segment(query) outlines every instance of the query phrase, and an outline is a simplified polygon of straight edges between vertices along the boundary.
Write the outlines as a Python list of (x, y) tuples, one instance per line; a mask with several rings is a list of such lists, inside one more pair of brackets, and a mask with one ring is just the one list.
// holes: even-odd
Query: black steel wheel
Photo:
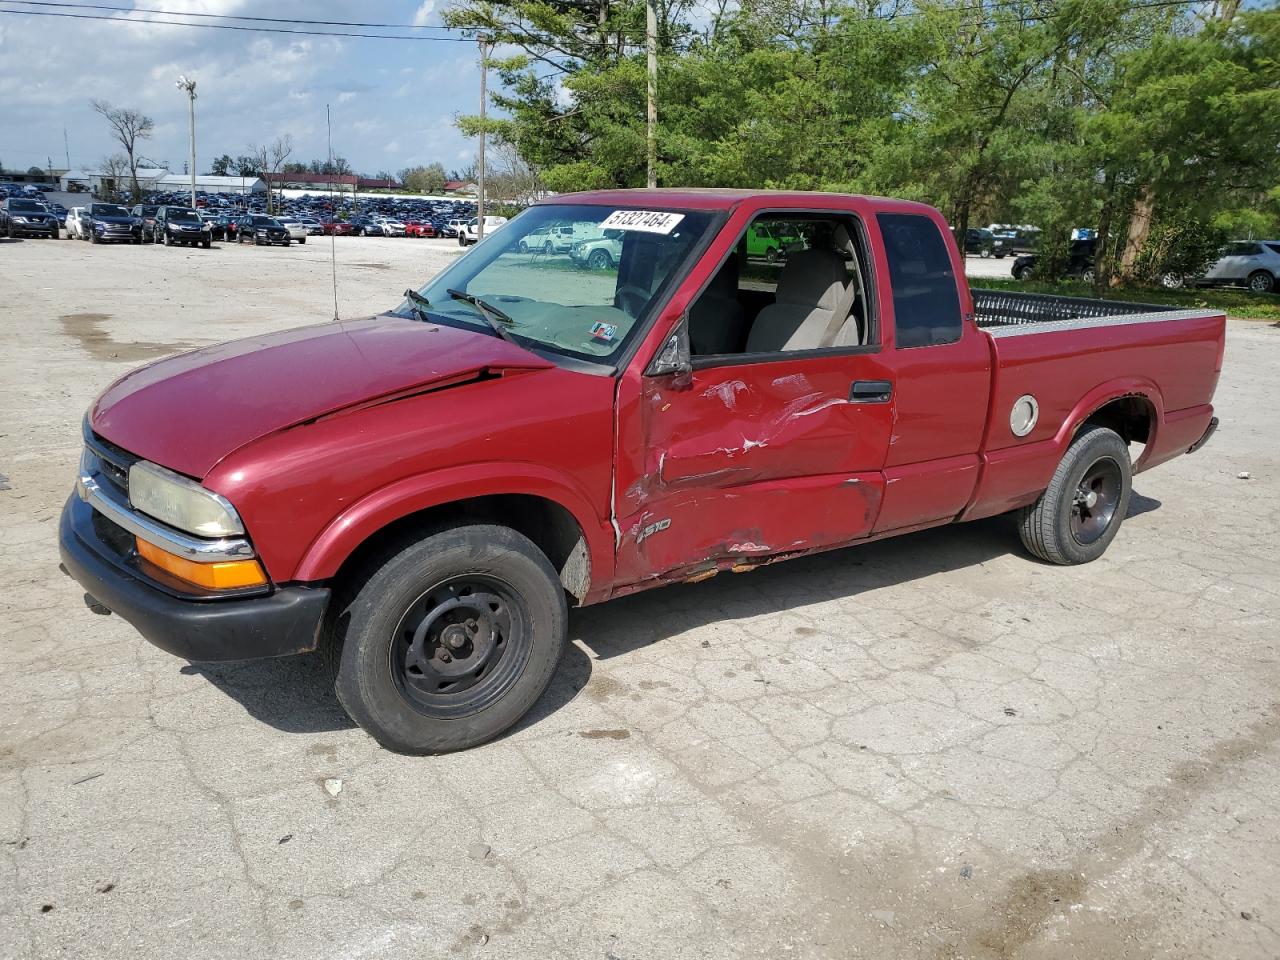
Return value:
[(1077, 542), (1083, 545), (1091, 544), (1103, 536), (1110, 527), (1124, 489), (1124, 481), (1119, 464), (1110, 457), (1104, 457), (1093, 464), (1082, 478), (1073, 496), (1070, 524), (1071, 534)]
[(1046, 562), (1064, 565), (1086, 563), (1101, 556), (1115, 536), (1127, 512), (1131, 493), (1132, 471), (1127, 444), (1116, 432), (1102, 426), (1087, 426), (1077, 435), (1059, 464), (1048, 487), (1036, 502), (1018, 512), (1020, 537), (1030, 552)]
[(337, 696), (351, 717), (385, 747), (402, 753), (427, 754), (467, 748), (494, 738), (520, 719), (546, 689), (565, 645), (566, 596), (553, 566), (533, 542), (510, 528), (483, 523), (407, 534), (366, 557), (336, 589), (321, 645), (333, 674)]
[(410, 605), (395, 629), (389, 649), (391, 674), (401, 695), (420, 713), (445, 719), (454, 719), (483, 709), (504, 692), (523, 669), (530, 653), (530, 636), (522, 604), (511, 585), (492, 577), (464, 575), (449, 579), (427, 591)]

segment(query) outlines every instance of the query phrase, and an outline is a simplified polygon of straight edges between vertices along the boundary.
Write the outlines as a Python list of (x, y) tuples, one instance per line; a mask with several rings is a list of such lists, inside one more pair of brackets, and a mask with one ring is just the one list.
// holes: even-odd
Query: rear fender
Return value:
[(395, 521), (424, 510), (479, 497), (498, 495), (533, 495), (557, 503), (574, 517), (583, 534), (592, 567), (589, 601), (596, 599), (599, 591), (613, 579), (614, 556), (611, 528), (601, 520), (586, 498), (569, 479), (536, 464), (491, 462), (465, 465), (402, 479), (372, 492), (336, 516), (309, 546), (292, 578), (305, 583), (333, 578), (347, 558), (366, 540)]
[(1165, 418), (1162, 394), (1154, 382), (1143, 377), (1128, 377), (1105, 382), (1092, 389), (1077, 402), (1051, 438), (983, 452), (981, 476), (973, 500), (960, 516), (961, 520), (973, 520), (1006, 512), (1030, 504), (1046, 488), (1077, 431), (1091, 416), (1111, 402), (1128, 397), (1140, 397), (1152, 408), (1152, 420), (1147, 443), (1134, 468), (1136, 472), (1147, 467)]
[(1054, 443), (1059, 453), (1053, 464), (1055, 468), (1078, 430), (1088, 419), (1108, 404), (1116, 400), (1132, 397), (1141, 398), (1151, 409), (1150, 431), (1142, 454), (1134, 466), (1135, 473), (1141, 469), (1155, 445), (1165, 418), (1163, 398), (1158, 386), (1148, 378), (1130, 377), (1107, 382), (1096, 387), (1082, 398), (1066, 419), (1055, 436)]

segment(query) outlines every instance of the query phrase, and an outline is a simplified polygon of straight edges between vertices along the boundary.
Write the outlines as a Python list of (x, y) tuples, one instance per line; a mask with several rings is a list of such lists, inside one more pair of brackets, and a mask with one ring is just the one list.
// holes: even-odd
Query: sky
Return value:
[[(286, 132), (294, 139), (293, 161), (327, 157), (325, 106), (331, 106), (334, 150), (360, 172), (372, 174), (438, 161), (448, 170), (468, 166), (477, 145), (455, 129), (454, 116), (478, 111), (478, 48), (474, 42), (412, 42), (257, 33), (163, 25), (0, 14), (0, 160), (7, 170), (66, 166), (65, 128), (72, 168), (95, 168), (102, 157), (120, 151), (89, 101), (96, 98), (144, 112), (156, 121), (153, 137), (138, 152), (180, 173), (189, 154), (188, 100), (174, 84), (180, 74), (197, 81), (196, 122), (197, 169), (205, 174), (214, 156), (246, 154), (250, 143), (268, 143)], [(325, 20), (437, 25), (444, 0), (113, 0), (99, 0), (109, 5), (162, 10)], [(10, 1), (0, 0), (0, 11), (19, 8)]]

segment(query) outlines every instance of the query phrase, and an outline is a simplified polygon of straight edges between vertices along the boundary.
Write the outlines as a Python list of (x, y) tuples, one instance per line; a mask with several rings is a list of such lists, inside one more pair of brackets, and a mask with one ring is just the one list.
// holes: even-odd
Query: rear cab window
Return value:
[(962, 331), (961, 311), (957, 283), (948, 249), (941, 232), (932, 219), (921, 215), (881, 213), (877, 215), (888, 265), (894, 311), (897, 348), (910, 348), (953, 343), (960, 340)]

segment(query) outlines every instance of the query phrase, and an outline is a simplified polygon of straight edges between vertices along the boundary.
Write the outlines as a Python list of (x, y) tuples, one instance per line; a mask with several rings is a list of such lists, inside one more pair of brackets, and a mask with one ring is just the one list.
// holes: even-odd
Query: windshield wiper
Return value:
[(411, 288), (404, 290), (404, 297), (411, 302), (410, 308), (417, 319), (423, 322), (432, 322), (423, 308), (431, 306), (429, 299)]
[(501, 321), (505, 324), (514, 325), (515, 321), (509, 315), (474, 295), (453, 289), (447, 289), (447, 293), (452, 297), (469, 303), (475, 306), (495, 334), (515, 346), (515, 340), (506, 329), (496, 321)]

